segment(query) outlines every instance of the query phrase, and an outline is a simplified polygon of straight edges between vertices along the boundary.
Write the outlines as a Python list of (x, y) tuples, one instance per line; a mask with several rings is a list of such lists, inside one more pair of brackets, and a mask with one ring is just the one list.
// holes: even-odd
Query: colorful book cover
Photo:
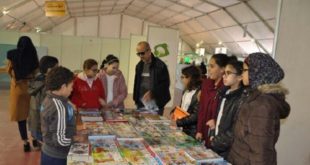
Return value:
[(179, 147), (185, 147), (200, 146), (201, 144), (201, 143), (192, 137), (188, 135), (181, 131), (173, 131), (169, 132), (166, 132), (164, 139), (170, 143), (171, 144), (175, 145)]
[(83, 123), (86, 122), (102, 122), (103, 120), (104, 119), (100, 116), (81, 116), (81, 119)]
[(88, 132), (89, 136), (108, 135), (113, 135), (113, 132), (107, 124), (102, 122), (85, 122), (84, 124), (83, 122), (83, 127), (88, 130), (89, 134)]
[(186, 148), (186, 150), (185, 155), (190, 159), (196, 162), (197, 163), (203, 163), (222, 162), (223, 160), (223, 158), (218, 155), (218, 154), (213, 151), (209, 149), (205, 149), (205, 148), (201, 146), (197, 146), (195, 147), (190, 147)]
[(118, 138), (135, 138), (139, 137), (138, 133), (135, 130), (132, 125), (131, 125), (127, 122), (108, 122), (108, 124), (110, 128)]
[(88, 143), (75, 143), (71, 145), (67, 158), (68, 164), (78, 164), (78, 162), (85, 162), (86, 164), (88, 163), (92, 163), (92, 157), (90, 155), (90, 147)]
[(105, 121), (127, 121), (123, 116), (121, 113), (116, 112), (112, 110), (108, 110), (103, 112)]
[(158, 158), (158, 159), (162, 165), (191, 165), (195, 164), (194, 161), (192, 161), (186, 157), (184, 152), (185, 151), (176, 149), (176, 147), (167, 145), (163, 146), (159, 146), (154, 148), (152, 148)]
[(75, 160), (67, 159), (67, 165), (93, 165), (93, 163), (90, 159), (89, 161), (83, 160)]
[(121, 154), (126, 161), (130, 164), (135, 164), (140, 165), (144, 164), (157, 165), (158, 163), (154, 156), (155, 156), (155, 154), (146, 144), (142, 139), (124, 138), (120, 138), (117, 140)]
[(89, 137), (89, 140), (91, 145), (91, 149), (93, 160), (95, 165), (114, 165), (122, 164), (123, 160), (118, 150), (115, 138), (112, 136), (105, 136), (107, 137), (99, 136), (91, 136), (93, 137)]

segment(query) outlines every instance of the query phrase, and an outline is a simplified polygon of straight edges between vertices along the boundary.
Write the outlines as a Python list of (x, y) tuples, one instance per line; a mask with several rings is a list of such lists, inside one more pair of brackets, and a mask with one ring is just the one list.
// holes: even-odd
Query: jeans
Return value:
[(63, 159), (51, 157), (47, 155), (43, 152), (41, 152), (41, 165), (66, 165), (67, 160), (65, 159)]

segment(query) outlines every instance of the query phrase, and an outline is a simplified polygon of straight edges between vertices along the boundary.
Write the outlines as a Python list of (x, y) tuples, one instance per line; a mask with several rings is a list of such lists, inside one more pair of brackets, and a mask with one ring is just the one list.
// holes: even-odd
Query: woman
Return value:
[(281, 67), (276, 63), (272, 57), (267, 54), (259, 53), (253, 53), (246, 58), (243, 67), (243, 84), (248, 87), (242, 98), (242, 103), (240, 106), (239, 112), (234, 129), (234, 140), (228, 157), (228, 161), (235, 165), (246, 164), (264, 164), (273, 165), (277, 164), (277, 158), (275, 146), (279, 136), (280, 128), (280, 119), (286, 118), (289, 114), (290, 110), (290, 106), (285, 100), (285, 95), (289, 92), (278, 83), (284, 78), (284, 73)]
[(98, 76), (101, 80), (105, 89), (105, 94), (107, 97), (107, 103), (106, 108), (120, 109), (124, 109), (124, 101), (127, 96), (127, 88), (126, 83), (124, 77), (122, 73), (119, 69), (119, 59), (113, 55), (108, 55), (105, 60), (104, 59), (100, 68), (102, 68), (101, 69), (98, 75)]
[(182, 83), (185, 89), (183, 93), (182, 99), (181, 102), (181, 109), (189, 113), (189, 115), (185, 117), (180, 119), (176, 119), (176, 124), (178, 127), (182, 127), (183, 130), (186, 134), (195, 138), (198, 114), (199, 105), (198, 98), (197, 96), (200, 90), (201, 80), (201, 74), (199, 68), (198, 68), (194, 66), (188, 66), (190, 67), (183, 68), (182, 71), (182, 75), (181, 77)]
[(200, 99), (199, 112), (198, 117), (197, 130), (196, 139), (205, 141), (205, 145), (208, 147), (210, 146), (209, 135), (209, 128), (214, 129), (215, 127), (214, 121), (216, 116), (216, 111), (218, 104), (218, 98), (217, 94), (219, 90), (223, 87), (223, 82), (222, 78), (224, 74), (226, 65), (229, 60), (228, 56), (225, 54), (216, 54), (211, 57), (211, 58), (208, 65), (208, 70), (209, 78), (208, 78), (203, 81), (201, 94)]
[(106, 104), (105, 99), (105, 91), (100, 80), (95, 76), (98, 72), (98, 63), (93, 59), (88, 59), (84, 61), (83, 68), (83, 72), (80, 73), (75, 77), (74, 82), (73, 89), (71, 97), (71, 100), (77, 109), (83, 109), (87, 110), (94, 109), (100, 110), (99, 109)]
[(26, 36), (21, 36), (17, 44), (17, 49), (10, 50), (7, 54), (8, 63), (7, 70), (11, 78), (10, 89), (9, 110), (10, 108), (10, 121), (17, 121), (18, 123), (19, 132), (21, 137), (24, 142), (24, 152), (30, 152), (30, 145), (28, 141), (26, 121), (28, 116), (30, 104), (30, 96), (28, 93), (28, 86), (29, 80), (34, 77), (35, 73), (39, 66), (38, 56), (35, 48), (30, 38)]

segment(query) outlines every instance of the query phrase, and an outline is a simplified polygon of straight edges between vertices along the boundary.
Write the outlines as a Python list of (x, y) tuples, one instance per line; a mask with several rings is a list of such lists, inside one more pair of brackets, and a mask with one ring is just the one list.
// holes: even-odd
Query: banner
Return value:
[(47, 17), (60, 16), (65, 16), (66, 14), (66, 5), (65, 1), (46, 1), (45, 4), (45, 14)]

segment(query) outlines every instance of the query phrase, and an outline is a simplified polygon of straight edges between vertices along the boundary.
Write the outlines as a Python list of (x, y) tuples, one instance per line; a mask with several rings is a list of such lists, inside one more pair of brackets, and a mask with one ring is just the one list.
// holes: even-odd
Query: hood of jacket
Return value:
[(257, 90), (259, 93), (266, 94), (273, 96), (277, 102), (275, 102), (275, 106), (276, 104), (278, 108), (277, 108), (280, 112), (280, 118), (282, 119), (288, 117), (288, 116), (290, 112), (290, 105), (286, 102), (285, 98), (286, 96), (289, 92), (287, 88), (283, 87), (283, 85), (278, 83), (276, 84), (267, 84), (261, 85), (257, 87)]

